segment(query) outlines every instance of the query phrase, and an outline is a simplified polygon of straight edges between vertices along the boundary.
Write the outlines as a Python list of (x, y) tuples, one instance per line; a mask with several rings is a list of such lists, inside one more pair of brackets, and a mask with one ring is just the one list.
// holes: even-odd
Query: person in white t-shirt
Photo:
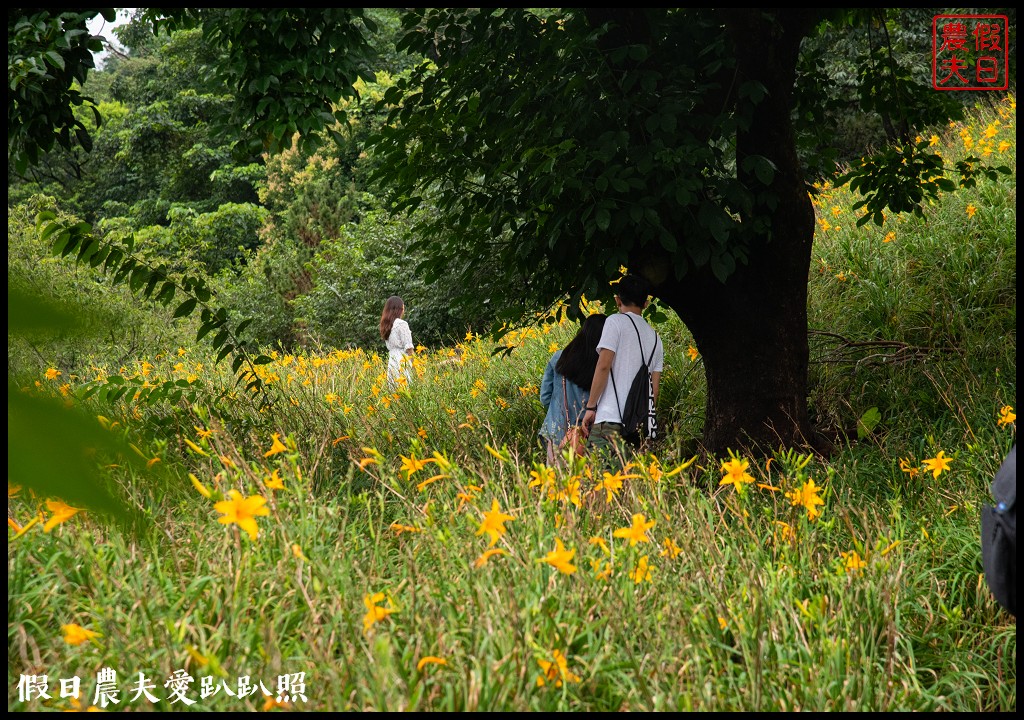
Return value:
[(634, 377), (642, 364), (650, 359), (649, 368), (653, 390), (653, 399), (656, 406), (664, 360), (664, 347), (657, 333), (641, 315), (648, 302), (649, 286), (645, 279), (636, 275), (626, 275), (616, 286), (615, 301), (619, 312), (607, 318), (597, 348), (599, 356), (582, 424), (589, 435), (589, 446), (593, 452), (605, 451), (622, 465), (621, 445), (622, 413), (626, 397)]
[(407, 322), (403, 319), (405, 311), (405, 305), (401, 297), (395, 295), (388, 298), (385, 303), (380, 322), (380, 334), (385, 343), (388, 350), (387, 383), (389, 389), (394, 390), (400, 382), (408, 383), (411, 379), (411, 364), (410, 357), (414, 352), (411, 330)]

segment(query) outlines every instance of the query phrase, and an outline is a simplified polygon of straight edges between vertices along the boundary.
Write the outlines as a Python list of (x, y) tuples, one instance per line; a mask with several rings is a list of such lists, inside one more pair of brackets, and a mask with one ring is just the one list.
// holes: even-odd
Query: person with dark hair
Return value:
[(402, 377), (407, 384), (411, 378), (410, 363), (408, 357), (414, 353), (411, 330), (407, 322), (403, 319), (405, 311), (405, 304), (401, 297), (394, 295), (386, 299), (379, 326), (381, 338), (385, 341), (388, 351), (387, 382), (389, 389), (394, 390)]
[(578, 332), (565, 348), (552, 354), (545, 368), (540, 390), (540, 399), (547, 412), (539, 434), (545, 442), (547, 453), (547, 464), (552, 467), (561, 461), (559, 446), (569, 424), (578, 424), (586, 405), (598, 358), (597, 347), (606, 319), (605, 315), (598, 313), (586, 317)]
[(651, 407), (656, 406), (664, 358), (664, 348), (657, 333), (641, 315), (650, 295), (648, 282), (642, 276), (626, 274), (615, 286), (615, 301), (619, 312), (607, 318), (598, 347), (599, 355), (583, 420), (583, 427), (593, 451), (606, 452), (611, 457), (618, 457), (620, 467), (623, 460), (619, 450), (624, 404), (632, 381), (643, 364), (647, 364), (651, 383)]

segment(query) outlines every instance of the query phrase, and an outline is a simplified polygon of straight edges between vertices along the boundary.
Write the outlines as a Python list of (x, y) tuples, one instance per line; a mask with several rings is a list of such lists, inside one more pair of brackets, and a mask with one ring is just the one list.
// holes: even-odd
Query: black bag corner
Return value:
[(1015, 444), (1000, 467), (991, 485), (994, 504), (983, 506), (981, 514), (981, 539), (982, 561), (986, 582), (998, 603), (1016, 618), (1016, 466), (1015, 455)]

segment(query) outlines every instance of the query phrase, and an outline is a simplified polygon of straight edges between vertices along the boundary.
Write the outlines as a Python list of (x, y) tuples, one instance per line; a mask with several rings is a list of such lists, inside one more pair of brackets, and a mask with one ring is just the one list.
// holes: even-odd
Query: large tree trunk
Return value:
[[(767, 94), (749, 113), (753, 122), (737, 136), (737, 166), (748, 156), (759, 155), (770, 159), (777, 170), (769, 189), (778, 203), (774, 210), (758, 206), (751, 217), (742, 218), (749, 228), (758, 212), (771, 218), (770, 231), (749, 238), (749, 264), (739, 266), (723, 285), (706, 270), (690, 273), (681, 283), (671, 282), (658, 286), (657, 295), (676, 311), (692, 332), (703, 360), (708, 388), (703, 445), (718, 456), (731, 448), (768, 452), (779, 447), (805, 446), (813, 441), (807, 410), (808, 357), (807, 320), (807, 286), (815, 219), (796, 151), (795, 135), (790, 118), (796, 64), (800, 41), (816, 19), (803, 11), (779, 11), (774, 17), (755, 10), (724, 11), (723, 16), (737, 49), (739, 84), (753, 79), (766, 87)], [(738, 175), (755, 192), (765, 189), (758, 179)]]

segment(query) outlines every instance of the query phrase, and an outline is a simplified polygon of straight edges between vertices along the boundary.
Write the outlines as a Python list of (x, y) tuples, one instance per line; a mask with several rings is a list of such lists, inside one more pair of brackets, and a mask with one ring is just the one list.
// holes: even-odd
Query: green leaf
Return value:
[(190, 315), (196, 306), (197, 302), (196, 298), (189, 298), (180, 304), (175, 310), (173, 314), (173, 318), (178, 318)]
[(858, 439), (863, 439), (870, 435), (878, 425), (882, 417), (878, 408), (873, 406), (866, 411), (857, 422), (857, 429)]
[(610, 225), (611, 217), (610, 212), (605, 208), (599, 208), (596, 214), (596, 223), (599, 229), (603, 231), (607, 231)]

